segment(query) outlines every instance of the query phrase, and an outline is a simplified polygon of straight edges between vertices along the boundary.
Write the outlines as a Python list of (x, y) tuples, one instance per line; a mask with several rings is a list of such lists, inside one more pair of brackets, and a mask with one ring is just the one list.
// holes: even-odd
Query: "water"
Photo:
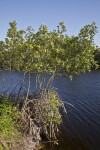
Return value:
[[(63, 120), (61, 136), (59, 138), (59, 146), (50, 147), (48, 143), (47, 147), (44, 149), (53, 150), (100, 150), (100, 71), (92, 71), (92, 72), (84, 74), (80, 74), (79, 76), (74, 76), (73, 80), (72, 81), (68, 78), (64, 77), (55, 78), (55, 80), (53, 84), (54, 87), (58, 88), (58, 92), (64, 102), (67, 102), (70, 103), (75, 107), (73, 108), (69, 105), (66, 103), (65, 104), (66, 109), (68, 113), (66, 113), (68, 114), (63, 116)], [(6, 88), (8, 88), (8, 94), (11, 90), (11, 87), (9, 90), (10, 84), (10, 72), (8, 71), (1, 71), (0, 74), (0, 90), (2, 94), (3, 88), (3, 84), (2, 79), (3, 75), (5, 78)], [(19, 73), (15, 71), (16, 72), (13, 72), (14, 85), (16, 85), (19, 81)], [(35, 75), (31, 73), (31, 90), (35, 90)], [(26, 88), (28, 83), (28, 75), (26, 75), (24, 85), (25, 89)], [(16, 91), (18, 90), (19, 86), (16, 86)], [(49, 78), (49, 76), (46, 77)]]

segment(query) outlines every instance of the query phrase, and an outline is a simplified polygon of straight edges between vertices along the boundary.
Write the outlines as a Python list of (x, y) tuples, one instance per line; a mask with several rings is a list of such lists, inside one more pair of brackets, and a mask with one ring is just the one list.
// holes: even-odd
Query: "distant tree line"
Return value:
[(99, 66), (100, 68), (100, 47), (96, 46), (94, 53), (95, 61), (97, 61), (97, 63)]

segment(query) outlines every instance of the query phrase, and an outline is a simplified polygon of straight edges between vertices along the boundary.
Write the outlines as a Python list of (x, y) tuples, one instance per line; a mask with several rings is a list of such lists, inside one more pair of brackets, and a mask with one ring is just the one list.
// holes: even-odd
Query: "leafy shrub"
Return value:
[[(19, 116), (19, 113), (15, 106), (13, 106), (13, 104), (9, 99), (8, 97), (4, 96), (0, 96), (0, 138), (4, 140), (7, 140), (9, 144), (10, 141), (11, 143), (11, 138), (16, 137), (20, 136), (19, 135), (19, 132), (17, 130), (17, 125), (16, 127), (15, 122)], [(2, 146), (0, 145), (1, 146), (0, 149), (2, 149)]]
[(61, 108), (61, 103), (60, 103), (56, 92), (55, 91), (51, 91), (49, 94), (50, 99), (49, 100), (46, 105), (47, 109), (47, 111), (45, 117), (46, 124), (48, 124), (52, 121), (54, 123), (58, 125), (60, 125), (61, 121), (61, 116), (59, 110), (60, 106)]
[(60, 111), (60, 106), (61, 108), (63, 104), (60, 100), (57, 93), (55, 92), (57, 91), (51, 90), (47, 92), (44, 97), (42, 101), (41, 108), (42, 122), (44, 122), (44, 133), (46, 134), (44, 134), (48, 139), (48, 140), (52, 139), (56, 139), (57, 137), (56, 138), (56, 133), (58, 133), (59, 129), (59, 125), (60, 125), (62, 121)]
[(4, 150), (4, 149), (0, 143), (0, 150)]

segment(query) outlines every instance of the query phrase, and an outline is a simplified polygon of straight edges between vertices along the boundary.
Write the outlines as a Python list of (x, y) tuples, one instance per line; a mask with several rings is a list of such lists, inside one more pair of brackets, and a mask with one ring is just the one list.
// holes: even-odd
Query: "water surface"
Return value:
[[(52, 147), (48, 146), (47, 145), (46, 150), (52, 150), (100, 150), (100, 71), (93, 71), (89, 73), (81, 74), (78, 76), (74, 76), (73, 80), (71, 81), (70, 79), (63, 76), (58, 78), (57, 76), (55, 79), (53, 85), (54, 87), (58, 88), (57, 92), (58, 92), (62, 99), (65, 103), (65, 106), (68, 113), (63, 118), (62, 131), (59, 140), (60, 141), (59, 146)], [(9, 71), (0, 71), (0, 93), (2, 93), (4, 89), (3, 83), (2, 81), (2, 77), (6, 78), (5, 79), (6, 88), (8, 93), (12, 91), (11, 86), (10, 80), (11, 76)], [(19, 73), (16, 71), (13, 72), (14, 86), (19, 83), (20, 76), (19, 78)], [(31, 90), (32, 92), (35, 88), (35, 74), (31, 74)], [(25, 91), (28, 84), (28, 75), (26, 75), (24, 85)], [(74, 109), (69, 105), (65, 102), (71, 103), (74, 107)], [(18, 91), (19, 85), (16, 88), (16, 92)], [(49, 78), (49, 76), (46, 77)]]

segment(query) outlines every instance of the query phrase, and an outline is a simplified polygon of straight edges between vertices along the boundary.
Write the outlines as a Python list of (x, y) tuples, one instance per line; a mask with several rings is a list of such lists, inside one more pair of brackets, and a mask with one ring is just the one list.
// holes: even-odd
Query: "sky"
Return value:
[(97, 27), (98, 27), (98, 32), (95, 36), (95, 44), (99, 46), (100, 46), (100, 0), (0, 0), (0, 40), (4, 40), (6, 37), (7, 30), (9, 29), (9, 22), (17, 20), (17, 26), (19, 30), (22, 29), (26, 30), (28, 26), (32, 26), (33, 27), (35, 31), (37, 31), (40, 25), (43, 24), (47, 25), (50, 31), (51, 30), (56, 29), (56, 28), (59, 23), (59, 22), (64, 21), (65, 26), (66, 24), (67, 31), (66, 33), (70, 36), (74, 35), (76, 36), (79, 32), (82, 27), (88, 24), (90, 24), (94, 21), (95, 22)]

